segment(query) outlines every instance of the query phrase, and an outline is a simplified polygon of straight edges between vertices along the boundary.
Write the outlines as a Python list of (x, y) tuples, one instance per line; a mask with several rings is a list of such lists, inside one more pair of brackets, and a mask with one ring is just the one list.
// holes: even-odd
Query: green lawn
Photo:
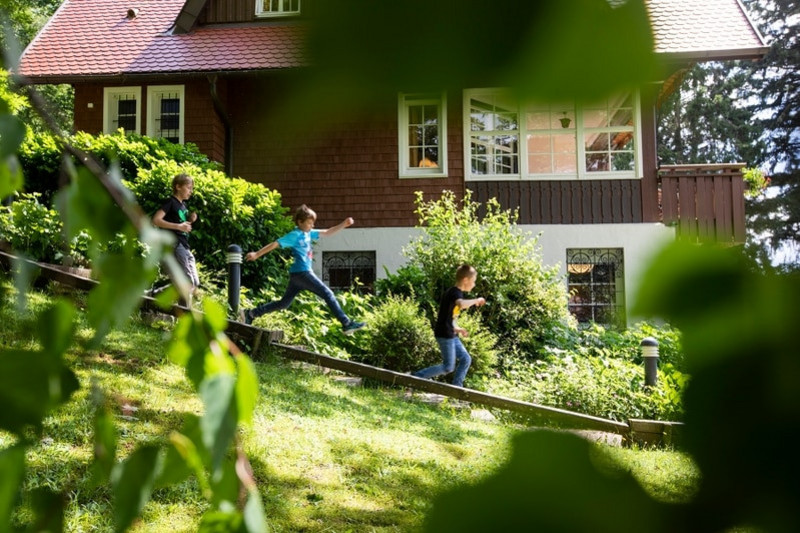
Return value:
[[(279, 359), (269, 359), (256, 364), (261, 386), (253, 426), (242, 431), (242, 442), (253, 467), (272, 532), (320, 531), (355, 532), (419, 530), (436, 494), (463, 483), (473, 483), (492, 474), (508, 459), (511, 436), (525, 429), (506, 423), (472, 418), (469, 410), (447, 404), (431, 405), (409, 397), (404, 390), (353, 386), (335, 378), (339, 375), (301, 367)], [(110, 489), (91, 486), (89, 466), (92, 453), (92, 425), (89, 390), (94, 381), (114, 400), (122, 454), (143, 443), (165, 438), (171, 430), (179, 429), (184, 413), (197, 413), (202, 406), (180, 368), (165, 360), (166, 328), (147, 327), (136, 320), (123, 331), (112, 333), (99, 351), (87, 351), (76, 346), (68, 357), (83, 386), (72, 402), (48, 418), (43, 436), (29, 452), (27, 488), (46, 486), (67, 493), (67, 530), (72, 531), (110, 531), (112, 527)], [(690, 458), (673, 451), (623, 449), (597, 444), (598, 453), (613, 467), (630, 471), (656, 499), (675, 502), (689, 499), (700, 477)], [(195, 483), (191, 480), (179, 486), (156, 491), (135, 531), (194, 531), (206, 504)], [(5, 293), (0, 311), (0, 341), (4, 348), (33, 348), (33, 312), (43, 309), (50, 301), (46, 294), (34, 293), (27, 312), (16, 313), (12, 291)], [(12, 443), (12, 437), (0, 432), (0, 448)], [(20, 525), (27, 517), (24, 505), (15, 518)], [(82, 324), (78, 336), (88, 338), (91, 332)]]

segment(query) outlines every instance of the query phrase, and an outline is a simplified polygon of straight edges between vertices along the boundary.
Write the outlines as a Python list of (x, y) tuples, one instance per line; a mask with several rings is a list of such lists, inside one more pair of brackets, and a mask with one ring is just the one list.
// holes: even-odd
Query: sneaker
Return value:
[(251, 325), (253, 319), (249, 311), (247, 310), (240, 310), (239, 315), (239, 321), (247, 325)]
[(351, 320), (347, 325), (343, 326), (343, 331), (345, 335), (352, 335), (354, 332), (363, 328), (366, 326), (366, 322), (357, 322)]

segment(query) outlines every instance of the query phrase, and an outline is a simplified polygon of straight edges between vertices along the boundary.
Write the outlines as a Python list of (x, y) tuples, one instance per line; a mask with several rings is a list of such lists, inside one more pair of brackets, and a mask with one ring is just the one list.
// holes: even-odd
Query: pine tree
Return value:
[(800, 70), (800, 3), (795, 0), (746, 0), (745, 3), (757, 22), (770, 47), (766, 57), (754, 66), (752, 80), (758, 102), (756, 109), (764, 131), (763, 138), (767, 146), (765, 165), (771, 176), (771, 193), (749, 206), (751, 229), (762, 237), (762, 244), (773, 253), (777, 252), (787, 264), (785, 268), (800, 269)]

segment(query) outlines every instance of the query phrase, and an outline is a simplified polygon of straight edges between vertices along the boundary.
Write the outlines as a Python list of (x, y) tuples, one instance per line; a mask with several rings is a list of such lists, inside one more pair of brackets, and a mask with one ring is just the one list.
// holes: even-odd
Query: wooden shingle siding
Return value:
[(203, 12), (198, 19), (200, 23), (214, 24), (219, 23), (227, 23), (250, 22), (256, 20), (255, 13), (255, 0), (209, 0)]
[(503, 209), (519, 209), (519, 224), (581, 224), (604, 223), (642, 223), (641, 180), (529, 181), (472, 181), (467, 183), (467, 188), (472, 191), (472, 199), (483, 204), (495, 197)]
[(414, 203), (416, 191), (422, 191), (426, 200), (438, 198), (445, 189), (452, 190), (460, 197), (464, 192), (461, 133), (460, 98), (449, 99), (448, 138), (449, 175), (445, 177), (400, 179), (398, 172), (397, 94), (386, 94), (380, 104), (348, 112), (346, 119), (327, 126), (310, 120), (298, 130), (291, 131), (286, 122), (277, 124), (269, 118), (285, 99), (287, 87), (277, 78), (244, 78), (230, 81), (228, 105), (233, 123), (238, 125), (234, 132), (234, 174), (280, 191), (283, 205), (293, 210), (303, 202), (318, 213), (317, 226), (324, 228), (338, 223), (352, 215), (358, 228), (391, 227), (414, 227), (417, 222)]

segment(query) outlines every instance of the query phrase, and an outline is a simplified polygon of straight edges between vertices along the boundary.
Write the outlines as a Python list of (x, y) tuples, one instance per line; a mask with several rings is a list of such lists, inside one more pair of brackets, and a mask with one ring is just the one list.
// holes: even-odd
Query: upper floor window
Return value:
[(423, 177), (442, 176), (447, 174), (446, 111), (446, 98), (444, 94), (436, 93), (432, 94), (400, 94), (398, 106), (398, 122), (399, 172), (401, 177)]
[(141, 87), (105, 87), (104, 92), (103, 119), (103, 132), (108, 134), (113, 133), (121, 128), (127, 133), (140, 133), (141, 99)]
[(579, 106), (569, 102), (548, 104), (520, 103), (507, 90), (499, 89), (465, 90), (464, 108), (465, 152), (469, 158), (466, 179), (557, 179), (632, 178), (642, 176), (639, 167), (640, 156), (638, 97), (635, 93), (625, 93), (595, 104)]
[(294, 15), (300, 14), (301, 5), (301, 0), (256, 0), (256, 15), (260, 17), (274, 17)]
[(156, 138), (165, 138), (174, 143), (180, 144), (184, 143), (184, 86), (148, 86), (147, 127), (147, 135)]

